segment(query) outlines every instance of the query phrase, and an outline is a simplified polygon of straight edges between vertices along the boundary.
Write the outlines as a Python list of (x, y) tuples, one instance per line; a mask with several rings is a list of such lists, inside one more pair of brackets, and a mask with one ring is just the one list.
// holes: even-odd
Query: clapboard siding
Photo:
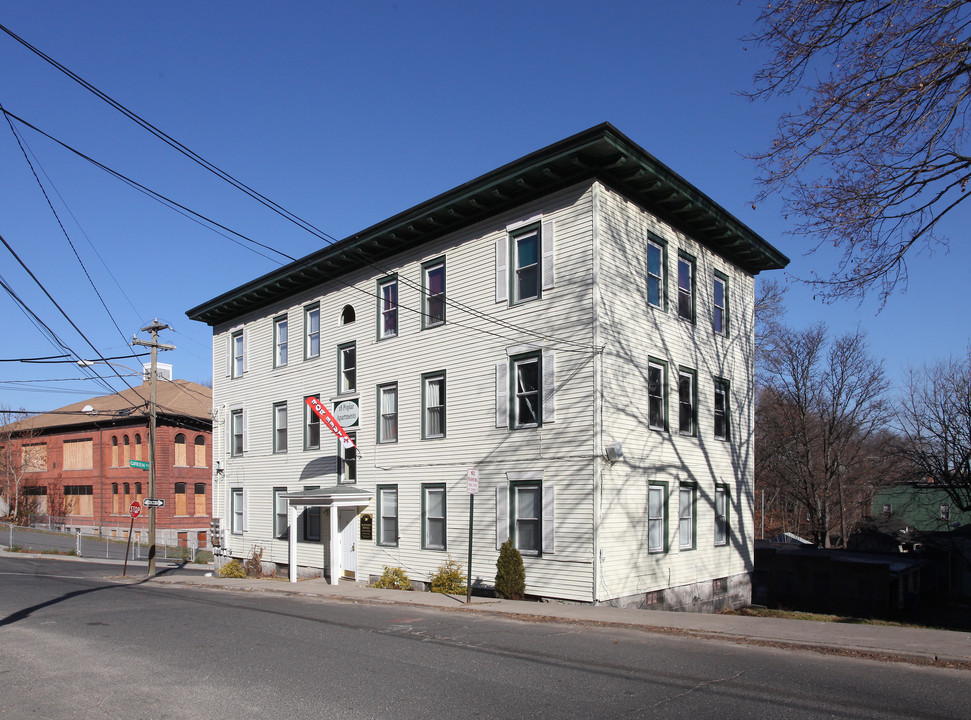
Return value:
[[(399, 486), (399, 547), (390, 548), (366, 541), (359, 542), (359, 577), (380, 573), (384, 565), (400, 565), (416, 580), (426, 580), (450, 554), (465, 565), (469, 514), (464, 475), (470, 466), (481, 470), (480, 491), (476, 504), (473, 573), (490, 585), (495, 575), (495, 485), (506, 483), (506, 471), (539, 470), (556, 486), (556, 553), (526, 559), (528, 591), (553, 597), (592, 600), (593, 487), (593, 304), (589, 270), (592, 256), (592, 183), (584, 183), (441, 239), (344, 278), (345, 282), (318, 287), (214, 330), (214, 401), (218, 410), (215, 451), (226, 470), (217, 481), (218, 508), (226, 519), (226, 487), (241, 482), (247, 489), (248, 530), (243, 536), (227, 535), (232, 554), (248, 555), (256, 544), (264, 549), (264, 560), (287, 563), (287, 541), (272, 539), (272, 488), (336, 485), (335, 473), (303, 477), (309, 462), (335, 456), (338, 442), (322, 430), (321, 450), (303, 451), (303, 397), (316, 393), (330, 407), (338, 396), (337, 346), (353, 340), (357, 351), (357, 390), (360, 406), (358, 485), (369, 490), (386, 483)], [(557, 419), (538, 428), (512, 431), (495, 427), (495, 364), (508, 361), (507, 348), (528, 344), (555, 354)], [(509, 225), (539, 215), (555, 224), (556, 287), (544, 289), (540, 300), (513, 306), (495, 301), (495, 244)], [(448, 552), (421, 550), (421, 484), (447, 483)], [(421, 440), (421, 375), (439, 371), (446, 372), (446, 438)], [(421, 329), (422, 262), (445, 259), (447, 308), (445, 326)], [(399, 332), (396, 338), (377, 340), (377, 280), (396, 272), (399, 283)], [(398, 383), (398, 442), (376, 444), (377, 386)], [(243, 458), (229, 457), (226, 446), (228, 413), (235, 405), (244, 407), (247, 423), (246, 451)], [(304, 307), (316, 303), (320, 306), (321, 357), (303, 360)], [(225, 369), (228, 337), (241, 326), (246, 336), (247, 368), (242, 378), (228, 378)], [(272, 453), (273, 404), (287, 402), (289, 434), (287, 453)], [(288, 366), (273, 368), (273, 320), (285, 314), (288, 319)], [(298, 542), (298, 563), (321, 567), (322, 544)], [(355, 306), (356, 323), (338, 325), (344, 305)], [(375, 502), (366, 511), (376, 516)]]
[[(360, 410), (358, 486), (372, 492), (381, 484), (398, 487), (399, 541), (396, 548), (358, 541), (358, 578), (380, 574), (384, 566), (402, 566), (413, 580), (427, 580), (449, 556), (466, 565), (469, 520), (466, 470), (475, 467), (481, 474), (474, 519), (473, 578), (489, 586), (495, 575), (497, 528), (495, 488), (507, 488), (507, 472), (542, 472), (543, 483), (555, 485), (555, 552), (524, 558), (530, 594), (581, 601), (608, 601), (751, 571), (752, 561), (752, 277), (599, 182), (587, 181), (468, 227), (328, 284), (303, 292), (214, 329), (214, 454), (226, 470), (217, 476), (214, 504), (228, 528), (227, 491), (233, 484), (247, 488), (247, 532), (227, 537), (231, 554), (245, 556), (262, 546), (265, 560), (287, 563), (288, 543), (272, 539), (272, 489), (336, 485), (337, 441), (322, 430), (320, 450), (303, 451), (304, 396), (317, 394), (328, 407), (343, 397), (338, 395), (338, 345), (355, 341)], [(555, 421), (533, 429), (496, 428), (496, 365), (528, 345), (555, 357)], [(516, 305), (496, 301), (496, 245), (516, 223), (539, 217), (555, 231), (555, 287), (543, 289), (541, 299)], [(426, 482), (446, 485), (447, 547), (444, 551), (421, 548), (421, 493)], [(422, 262), (445, 258), (447, 307), (445, 325), (421, 329)], [(446, 437), (421, 439), (421, 375), (440, 371), (446, 374)], [(649, 308), (646, 296), (647, 232), (667, 241), (667, 310)], [(650, 357), (667, 362), (668, 432), (647, 429), (647, 365)], [(653, 481), (668, 482), (667, 553), (650, 554), (647, 547), (648, 484)], [(677, 433), (677, 372), (680, 365), (695, 370), (697, 381), (697, 435), (684, 438)], [(377, 281), (393, 273), (399, 281), (399, 336), (377, 340)], [(696, 322), (677, 319), (677, 251), (689, 252), (696, 262)], [(398, 386), (398, 441), (377, 444), (377, 387), (387, 382)], [(695, 548), (678, 550), (678, 485), (693, 482), (697, 490)], [(711, 326), (712, 280), (715, 270), (729, 277), (729, 333), (717, 337)], [(730, 380), (731, 442), (714, 439), (713, 382), (716, 377)], [(714, 490), (717, 483), (730, 487), (730, 543), (714, 546)], [(242, 459), (228, 456), (226, 424), (232, 407), (245, 408), (248, 442)], [(321, 357), (303, 359), (304, 307), (320, 304)], [(229, 378), (226, 364), (229, 336), (242, 327), (246, 337), (247, 369), (242, 378)], [(321, 543), (298, 542), (297, 564), (321, 569), (326, 562), (327, 514), (323, 513)], [(286, 401), (289, 415), (288, 452), (272, 453), (273, 404)], [(273, 319), (285, 314), (289, 324), (289, 364), (273, 368)], [(603, 456), (605, 443), (622, 442), (624, 457), (611, 465)], [(356, 323), (340, 326), (341, 309), (348, 303), (356, 308)], [(376, 501), (364, 511), (377, 517)]]
[[(622, 441), (625, 457), (603, 470), (602, 516), (598, 538), (602, 560), (598, 598), (607, 600), (751, 571), (751, 441), (752, 278), (707, 249), (605, 187), (599, 194), (600, 335), (604, 346), (602, 390), (604, 413), (604, 442)], [(649, 554), (647, 544), (648, 484), (653, 481), (668, 482), (667, 553)], [(649, 231), (667, 242), (667, 309), (652, 308), (647, 301), (647, 243)], [(647, 368), (650, 357), (667, 363), (668, 432), (648, 429)], [(677, 434), (677, 381), (679, 367), (691, 368), (696, 374), (697, 432), (693, 438)], [(677, 317), (677, 252), (687, 252), (696, 260), (696, 322), (687, 323)], [(683, 481), (696, 484), (696, 544), (693, 550), (678, 550), (678, 514), (679, 486)], [(714, 439), (714, 377), (729, 379), (732, 438), (729, 443)], [(729, 277), (729, 332), (725, 338), (714, 333), (711, 318), (713, 277), (716, 270)], [(727, 546), (714, 546), (714, 490), (716, 483), (729, 485), (731, 496), (729, 513), (730, 541)]]

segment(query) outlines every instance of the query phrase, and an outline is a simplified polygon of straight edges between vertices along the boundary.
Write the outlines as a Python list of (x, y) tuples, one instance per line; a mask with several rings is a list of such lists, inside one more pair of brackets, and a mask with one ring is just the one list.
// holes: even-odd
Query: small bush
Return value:
[(497, 572), (495, 580), (495, 593), (501, 598), (519, 600), (525, 596), (525, 570), (521, 554), (513, 545), (511, 539), (508, 539), (502, 544), (497, 562)]
[(410, 580), (403, 568), (398, 567), (392, 568), (385, 565), (383, 575), (371, 586), (377, 588), (407, 590), (413, 590)]
[(244, 569), (247, 577), (257, 578), (258, 579), (263, 577), (262, 562), (263, 548), (256, 546), (253, 550), (252, 556), (244, 562)]
[(467, 589), (465, 583), (466, 577), (462, 570), (461, 565), (455, 561), (449, 556), (447, 560), (431, 578), (431, 591), (434, 592), (450, 594), (460, 594), (465, 593)]
[(243, 578), (247, 577), (246, 572), (239, 560), (234, 558), (234, 559), (222, 566), (219, 571), (220, 577), (227, 578)]

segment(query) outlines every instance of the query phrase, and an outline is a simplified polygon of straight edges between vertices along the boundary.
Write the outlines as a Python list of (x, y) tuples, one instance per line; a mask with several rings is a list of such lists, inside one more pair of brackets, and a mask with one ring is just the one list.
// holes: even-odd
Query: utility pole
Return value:
[[(157, 411), (157, 350), (175, 350), (175, 345), (162, 344), (158, 342), (158, 332), (172, 328), (166, 324), (161, 324), (156, 317), (151, 324), (141, 329), (141, 332), (150, 332), (152, 337), (151, 342), (141, 340), (133, 335), (132, 344), (151, 348), (150, 392), (149, 449), (149, 497), (154, 499), (156, 495), (156, 433)], [(156, 506), (148, 507), (149, 513), (149, 534), (148, 575), (153, 577), (156, 573)]]

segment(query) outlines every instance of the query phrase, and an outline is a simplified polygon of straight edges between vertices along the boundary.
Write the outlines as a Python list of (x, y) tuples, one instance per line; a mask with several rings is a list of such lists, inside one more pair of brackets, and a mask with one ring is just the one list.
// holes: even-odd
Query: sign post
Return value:
[(470, 500), (469, 507), (469, 531), (468, 552), (467, 575), (467, 604), (471, 603), (472, 565), (473, 535), (474, 497), (478, 493), (479, 479), (478, 470), (474, 468), (470, 468), (467, 472), (467, 491)]
[(131, 540), (134, 520), (138, 517), (141, 512), (141, 503), (137, 500), (130, 503), (129, 512), (131, 519), (130, 527), (128, 537), (128, 543), (126, 549), (126, 554), (123, 569), (123, 576), (127, 576), (127, 564), (131, 546)]

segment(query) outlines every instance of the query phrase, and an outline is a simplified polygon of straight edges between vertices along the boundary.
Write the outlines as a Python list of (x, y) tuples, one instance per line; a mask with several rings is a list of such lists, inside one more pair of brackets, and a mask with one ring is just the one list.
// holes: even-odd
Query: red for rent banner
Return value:
[(338, 437), (343, 447), (346, 449), (356, 446), (347, 433), (326, 407), (316, 398), (312, 397), (307, 397), (306, 402), (323, 423)]

